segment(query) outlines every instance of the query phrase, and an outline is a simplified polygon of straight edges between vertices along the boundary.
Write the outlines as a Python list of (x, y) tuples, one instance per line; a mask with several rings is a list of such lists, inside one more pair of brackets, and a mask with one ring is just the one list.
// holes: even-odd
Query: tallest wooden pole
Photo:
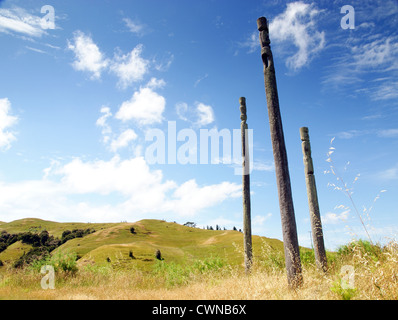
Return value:
[(261, 53), (262, 59), (264, 66), (264, 73), (265, 87), (273, 151), (279, 200), (283, 237), (285, 257), (286, 268), (289, 285), (294, 288), (302, 284), (301, 260), (300, 259), (296, 225), (289, 173), (287, 156), (280, 110), (273, 57), (270, 45), (269, 32), (266, 18), (262, 17), (257, 20), (258, 29), (260, 33)]

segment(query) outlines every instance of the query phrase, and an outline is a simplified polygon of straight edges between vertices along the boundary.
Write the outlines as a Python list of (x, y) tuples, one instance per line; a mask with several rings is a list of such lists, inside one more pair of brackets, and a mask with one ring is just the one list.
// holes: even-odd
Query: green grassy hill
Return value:
[[(160, 249), (164, 261), (182, 264), (211, 257), (218, 257), (227, 260), (230, 265), (243, 264), (243, 236), (241, 232), (221, 230), (206, 230), (184, 226), (179, 224), (156, 220), (143, 220), (133, 223), (61, 223), (29, 218), (6, 223), (0, 225), (0, 233), (3, 229), (9, 233), (17, 233), (26, 232), (39, 233), (46, 229), (50, 234), (60, 238), (64, 230), (95, 228), (95, 232), (80, 238), (76, 238), (68, 241), (56, 249), (55, 252), (72, 252), (77, 254), (79, 258), (78, 265), (92, 264), (101, 265), (111, 264), (123, 268), (138, 268), (144, 270), (151, 268), (156, 261), (155, 252)], [(281, 241), (257, 236), (253, 236), (253, 243), (254, 257), (260, 257), (265, 242), (277, 251), (284, 249)], [(18, 242), (6, 249), (1, 255), (18, 259), (18, 251), (23, 255), (23, 250), (19, 248), (22, 244)], [(129, 230), (134, 226), (134, 234)], [(2, 261), (9, 261), (13, 259), (7, 258)]]
[(7, 249), (0, 253), (0, 259), (3, 263), (7, 264), (11, 264), (15, 261), (25, 253), (27, 253), (32, 247), (31, 245), (25, 244), (20, 241), (17, 241), (8, 247)]

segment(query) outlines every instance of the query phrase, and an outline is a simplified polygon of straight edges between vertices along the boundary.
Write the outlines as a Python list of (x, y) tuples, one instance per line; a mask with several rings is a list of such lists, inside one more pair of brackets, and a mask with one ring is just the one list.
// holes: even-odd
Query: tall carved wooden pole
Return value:
[(293, 288), (300, 286), (303, 280), (296, 225), (289, 173), (287, 155), (280, 111), (273, 57), (270, 45), (269, 32), (266, 18), (262, 17), (257, 20), (258, 29), (260, 33), (261, 53), (262, 59), (264, 66), (264, 76), (269, 120), (275, 165), (276, 176), (279, 200), (283, 237), (286, 269), (289, 286)]
[(248, 138), (247, 134), (248, 126), (246, 122), (247, 118), (246, 109), (246, 100), (243, 96), (239, 100), (240, 104), (240, 108), (241, 114), (240, 118), (241, 120), (242, 154), (243, 164), (242, 185), (243, 191), (243, 222), (244, 244), (244, 249), (245, 267), (246, 273), (250, 273), (252, 264), (252, 243), (251, 220), (251, 214), (250, 191), (250, 168), (249, 153)]
[(313, 164), (311, 153), (311, 149), (308, 128), (303, 126), (300, 130), (300, 137), (302, 141), (303, 161), (304, 161), (306, 184), (310, 216), (314, 249), (316, 264), (318, 268), (325, 272), (327, 271), (327, 263), (326, 254), (325, 250), (324, 243), (323, 233), (316, 187)]

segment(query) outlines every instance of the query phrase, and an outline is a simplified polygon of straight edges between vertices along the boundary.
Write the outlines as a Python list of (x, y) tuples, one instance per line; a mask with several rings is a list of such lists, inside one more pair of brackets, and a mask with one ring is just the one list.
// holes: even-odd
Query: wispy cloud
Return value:
[(380, 137), (384, 137), (389, 138), (398, 137), (398, 129), (396, 128), (392, 129), (384, 129), (379, 131), (378, 134)]
[(195, 81), (194, 87), (197, 87), (201, 81), (206, 80), (204, 79), (208, 78), (209, 75), (206, 73), (205, 75), (199, 78)]
[(247, 48), (248, 49), (247, 53), (252, 53), (260, 49), (260, 45), (258, 31), (256, 30), (247, 37), (244, 41), (240, 42), (238, 42), (238, 46), (243, 48)]
[[(338, 54), (331, 60), (323, 81), (323, 84), (329, 88), (343, 90), (349, 85), (352, 94), (366, 94), (372, 101), (382, 101), (396, 99), (398, 96), (398, 81), (396, 80), (398, 75), (398, 36), (394, 33), (385, 32), (390, 28), (395, 29), (395, 26), (387, 26), (395, 19), (390, 16), (398, 13), (398, 6), (391, 1), (386, 1), (382, 4), (368, 1), (358, 6), (358, 15), (375, 22), (365, 24), (363, 23), (355, 27), (355, 32), (345, 33), (345, 37), (340, 39), (340, 43), (336, 46)], [(335, 38), (338, 39), (343, 36), (336, 31)]]
[(376, 136), (382, 138), (394, 138), (398, 137), (398, 129), (396, 128), (392, 128), (390, 129), (383, 129), (361, 130), (356, 130), (354, 129), (345, 131), (341, 131), (334, 134), (332, 135), (335, 137), (342, 139), (352, 139), (358, 137), (367, 135), (371, 135)]
[(260, 171), (262, 171), (271, 172), (275, 170), (275, 167), (273, 162), (255, 161), (253, 163), (253, 170)]
[(32, 51), (35, 52), (43, 54), (48, 54), (48, 53), (42, 50), (28, 46), (25, 46), (27, 49)]
[(130, 32), (135, 34), (139, 36), (142, 36), (145, 32), (145, 25), (138, 22), (139, 21), (134, 21), (129, 18), (124, 18), (123, 21)]
[(96, 124), (98, 126), (102, 128), (103, 141), (105, 144), (109, 141), (112, 130), (111, 126), (108, 123), (108, 118), (112, 117), (112, 114), (109, 107), (105, 106), (103, 106), (100, 111), (101, 113), (101, 117), (97, 119)]
[(341, 139), (350, 139), (364, 135), (368, 134), (371, 132), (367, 130), (349, 130), (347, 131), (342, 131), (335, 134), (333, 135)]
[(9, 33), (15, 33), (20, 34), (31, 37), (40, 37), (46, 34), (46, 31), (42, 27), (42, 21), (40, 16), (36, 16), (29, 13), (24, 9), (16, 7), (12, 9), (0, 9), (0, 32)]
[(181, 120), (191, 122), (194, 126), (198, 127), (202, 127), (210, 124), (215, 121), (215, 116), (214, 111), (212, 106), (205, 104), (201, 102), (195, 102), (193, 107), (184, 102), (176, 103), (175, 109), (177, 114)]
[(398, 164), (395, 166), (377, 173), (377, 177), (378, 179), (387, 180), (398, 180)]
[[(285, 11), (274, 18), (270, 23), (269, 30), (272, 41), (286, 46), (287, 47), (280, 47), (279, 52), (289, 52), (289, 46), (292, 45), (297, 48), (297, 52), (293, 55), (287, 57), (286, 62), (287, 67), (293, 70), (297, 70), (309, 64), (314, 57), (325, 47), (325, 31), (319, 31), (317, 20), (321, 11), (316, 8), (314, 4), (308, 4), (300, 1), (288, 3)], [(253, 42), (254, 44), (254, 37), (252, 37)]]
[(351, 211), (349, 208), (342, 205), (339, 206), (334, 209), (343, 211), (339, 213), (329, 212), (326, 213), (326, 214), (321, 217), (323, 225), (324, 224), (336, 224), (344, 222), (348, 219), (350, 211)]

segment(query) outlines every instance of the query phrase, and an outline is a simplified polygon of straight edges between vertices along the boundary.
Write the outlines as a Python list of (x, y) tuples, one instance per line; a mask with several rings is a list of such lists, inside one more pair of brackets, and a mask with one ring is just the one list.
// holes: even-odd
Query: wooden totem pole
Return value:
[(314, 172), (308, 128), (303, 126), (300, 130), (300, 136), (302, 143), (303, 158), (305, 171), (306, 184), (310, 216), (315, 258), (317, 267), (326, 273), (327, 269), (327, 262), (324, 244), (323, 233), (319, 207)]
[(264, 66), (264, 78), (269, 120), (275, 167), (282, 227), (286, 269), (287, 273), (288, 283), (291, 288), (295, 288), (301, 285), (303, 280), (302, 273), (294, 209), (292, 195), (286, 148), (284, 138), (276, 80), (274, 64), (272, 52), (270, 46), (269, 32), (266, 18), (262, 17), (257, 20), (257, 26), (260, 33), (261, 53), (262, 59)]
[(246, 122), (247, 118), (246, 109), (246, 100), (243, 96), (239, 100), (240, 104), (241, 120), (241, 132), (243, 168), (242, 177), (243, 199), (243, 223), (244, 243), (244, 247), (245, 269), (248, 274), (251, 270), (252, 262), (252, 243), (251, 220), (251, 214), (250, 191), (250, 164), (249, 157), (248, 132), (248, 126)]

